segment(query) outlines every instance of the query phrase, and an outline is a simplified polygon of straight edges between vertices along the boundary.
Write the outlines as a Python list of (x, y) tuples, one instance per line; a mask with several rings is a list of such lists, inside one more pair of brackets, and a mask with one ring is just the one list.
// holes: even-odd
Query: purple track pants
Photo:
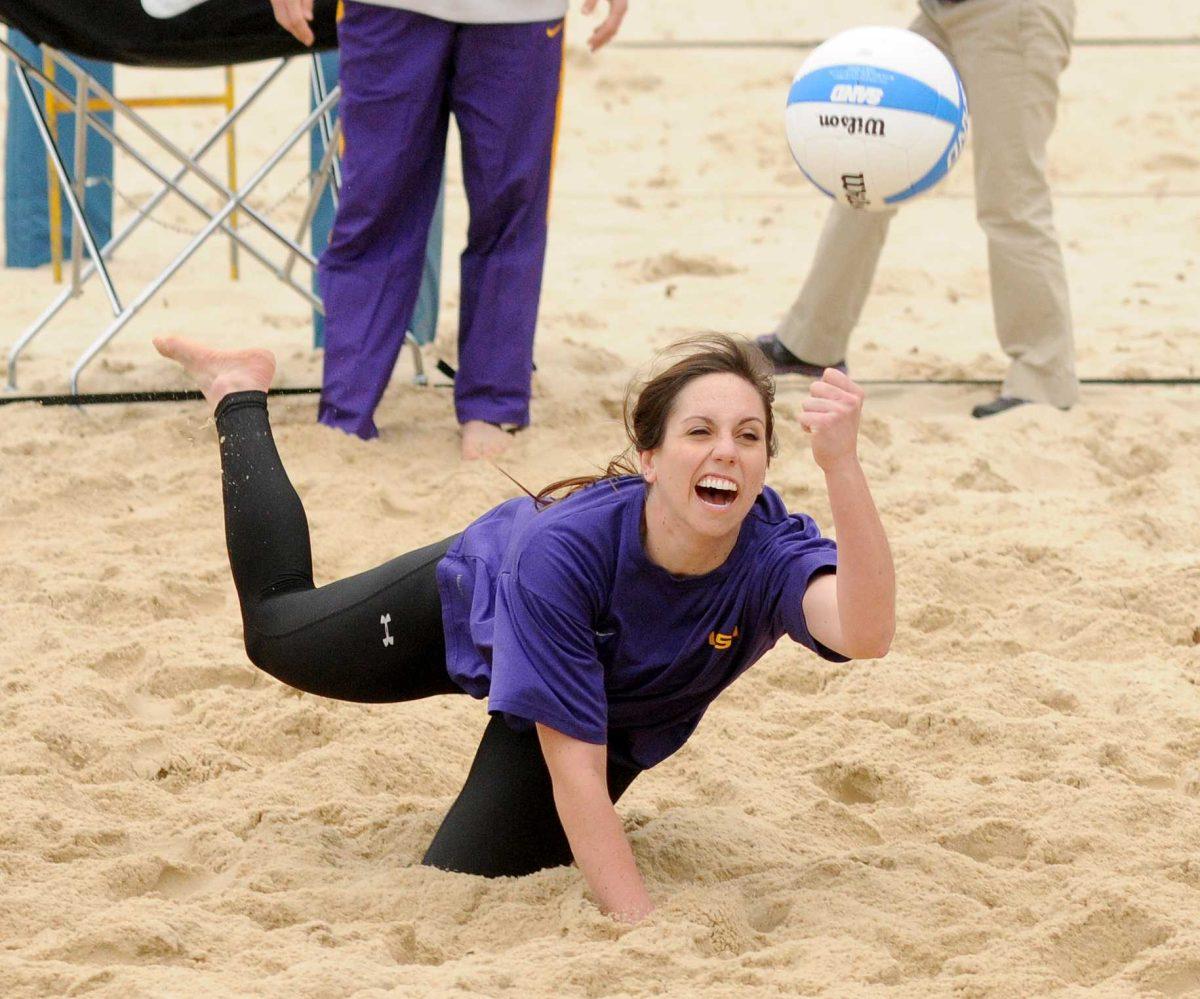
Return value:
[(325, 354), (319, 421), (367, 439), (378, 434), (372, 415), (387, 385), (416, 305), (428, 232), (442, 176), (449, 114), (453, 111), (461, 135), (463, 173), (470, 218), (466, 248), (462, 256), (458, 368), (454, 392), (457, 418), (523, 426), (529, 422), (532, 352), (546, 244), (548, 199), (563, 50), (561, 21), (514, 24), (457, 24), (411, 12), (350, 1), (339, 26), (341, 107), (345, 144), (340, 205), (319, 273), (326, 313)]

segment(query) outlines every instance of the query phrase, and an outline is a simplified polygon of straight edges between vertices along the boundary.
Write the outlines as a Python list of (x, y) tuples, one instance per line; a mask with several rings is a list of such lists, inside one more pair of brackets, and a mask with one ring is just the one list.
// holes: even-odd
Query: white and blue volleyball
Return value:
[(841, 32), (816, 48), (802, 64), (790, 88), (786, 112), (786, 133), (794, 159), (806, 177), (827, 196), (856, 209), (872, 211), (888, 210), (934, 187), (954, 166), (966, 141), (969, 117), (963, 85), (951, 63), (936, 46), (913, 32), (893, 27), (860, 27)]

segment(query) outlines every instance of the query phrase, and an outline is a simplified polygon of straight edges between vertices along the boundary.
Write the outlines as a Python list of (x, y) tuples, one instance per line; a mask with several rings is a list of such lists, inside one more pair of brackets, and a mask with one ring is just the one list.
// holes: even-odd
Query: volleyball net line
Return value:
[[(203, 399), (202, 393), (194, 390), (153, 390), (105, 393), (0, 395), (0, 406), (24, 403), (34, 403), (47, 406), (161, 403), (196, 401)], [(612, 43), (611, 48), (633, 50), (725, 50), (812, 49), (823, 43), (825, 39), (619, 39)], [(1200, 35), (1170, 37), (1145, 36), (1080, 37), (1072, 41), (1077, 48), (1155, 48), (1200, 46)], [(999, 379), (864, 379), (857, 383), (870, 387), (982, 387), (999, 385)], [(1194, 387), (1200, 384), (1200, 376), (1157, 378), (1080, 378), (1080, 385), (1124, 387)], [(269, 395), (278, 397), (320, 394), (320, 387), (271, 388)], [(1126, 192), (1086, 192), (1083, 197), (1126, 196)], [(1146, 196), (1161, 196), (1148, 192)]]
[[(610, 43), (610, 48), (637, 50), (686, 50), (709, 49), (743, 50), (756, 49), (812, 49), (823, 43), (826, 39), (634, 39), (619, 40)], [(1143, 47), (1152, 48), (1200, 46), (1200, 35), (1169, 37), (1084, 37), (1073, 39), (1072, 46), (1080, 48), (1132, 48)]]
[[(111, 393), (0, 395), (0, 406), (23, 403), (33, 403), (45, 406), (76, 406), (118, 404), (163, 403), (198, 401), (203, 399), (203, 394), (195, 390), (149, 390)], [(995, 387), (1002, 381), (997, 378), (926, 378), (856, 379), (857, 384), (867, 387)], [(1200, 376), (1154, 378), (1111, 378), (1099, 377), (1078, 379), (1081, 386), (1132, 387), (1200, 387)], [(315, 395), (321, 392), (320, 386), (272, 388), (268, 394), (273, 397)], [(453, 386), (448, 384), (429, 386), (433, 388), (449, 388)], [(788, 387), (786, 382), (777, 387)]]

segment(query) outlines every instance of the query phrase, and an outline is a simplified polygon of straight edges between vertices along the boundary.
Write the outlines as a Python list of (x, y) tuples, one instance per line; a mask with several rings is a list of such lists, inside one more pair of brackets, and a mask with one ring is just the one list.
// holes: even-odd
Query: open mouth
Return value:
[(709, 475), (701, 479), (694, 489), (700, 500), (711, 506), (726, 507), (732, 504), (738, 493), (738, 485), (731, 480), (716, 476)]

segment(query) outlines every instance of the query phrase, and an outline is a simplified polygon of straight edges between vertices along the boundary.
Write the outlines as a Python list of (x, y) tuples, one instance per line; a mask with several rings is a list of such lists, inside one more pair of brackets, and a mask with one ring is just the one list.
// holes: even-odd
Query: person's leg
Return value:
[[(550, 775), (535, 731), (516, 733), (499, 717), (493, 716), (487, 726), (464, 787), (443, 822), (422, 861), (424, 865), (457, 872), (493, 877), (525, 875), (545, 868), (571, 864), (572, 854), (555, 807)], [(640, 771), (608, 760), (609, 796), (615, 804)]]
[(1064, 262), (1053, 222), (1051, 194), (1045, 172), (1047, 143), (1056, 121), (1059, 79), (1069, 60), (1075, 10), (1072, 0), (974, 0), (942, 9), (938, 21), (948, 36), (967, 94), (972, 120), (977, 216), (987, 237), (993, 309), (998, 339), (1012, 361), (1001, 396), (1069, 407), (1078, 395), (1071, 316)]
[(835, 203), (828, 214), (807, 276), (799, 295), (778, 327), (775, 336), (794, 356), (814, 365), (829, 366), (844, 361), (852, 332), (857, 323), (869, 292), (894, 210), (885, 212), (866, 212)]
[[(778, 341), (797, 358), (816, 366), (831, 366), (845, 360), (851, 335), (859, 319), (872, 284), (890, 223), (896, 211), (868, 212), (837, 203), (830, 208), (809, 272), (799, 295), (775, 332)], [(945, 41), (937, 27), (923, 11), (908, 27), (945, 50)]]
[(425, 15), (350, 0), (339, 26), (341, 105), (345, 144), (340, 201), (329, 244), (321, 258), (319, 278), (326, 315), (323, 385), (318, 420), (369, 440), (378, 433), (372, 416), (389, 380), (417, 301), (430, 225), (441, 182), (448, 115), (446, 83), (455, 25)]
[(247, 654), (258, 667), (293, 687), (323, 696), (359, 702), (397, 701), (462, 690), (447, 676), (440, 601), (435, 576), (436, 566), (454, 538), (411, 552), (374, 569), (316, 588), (313, 583), (308, 526), (302, 505), (285, 472), (271, 433), (265, 391), (245, 391), (228, 394), (218, 403), (214, 414), (220, 443), (227, 546), (242, 613)]
[(528, 423), (533, 346), (547, 237), (547, 210), (563, 51), (563, 31), (547, 34), (559, 21), (521, 24), (465, 25), (459, 31), (450, 88), (451, 105), (462, 136), (463, 173), (470, 214), (467, 246), (461, 258), (461, 292), (458, 371), (455, 380), (455, 406), (460, 424), (472, 421), (523, 426)]

